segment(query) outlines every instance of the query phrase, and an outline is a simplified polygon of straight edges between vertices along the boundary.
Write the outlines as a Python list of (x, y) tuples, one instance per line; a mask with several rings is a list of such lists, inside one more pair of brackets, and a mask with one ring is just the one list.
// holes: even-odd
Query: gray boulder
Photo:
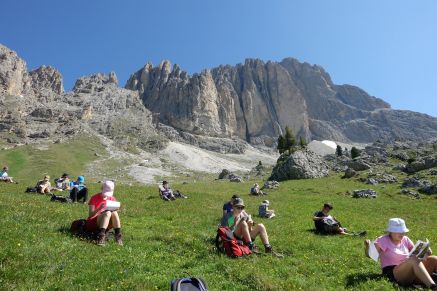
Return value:
[(219, 173), (218, 179), (228, 179), (230, 174), (232, 173), (229, 170), (225, 169), (223, 169), (220, 174)]
[(397, 164), (391, 169), (401, 171), (405, 171), (406, 167), (406, 165), (402, 163), (398, 163), (400, 164)]
[(364, 189), (360, 190), (354, 190), (352, 194), (352, 197), (355, 198), (376, 198), (377, 196), (377, 192), (373, 190), (369, 189)]
[(278, 164), (274, 168), (271, 176), (268, 180), (275, 180), (279, 181), (295, 179), (306, 179), (319, 178), (327, 176), (329, 172), (329, 168), (325, 161), (324, 161), (322, 157), (308, 150), (300, 150), (293, 153), (289, 157), (284, 156), (280, 157)]
[(426, 188), (432, 186), (432, 184), (430, 181), (426, 180), (422, 180), (417, 177), (412, 177), (410, 178), (406, 178), (401, 186), (403, 188)]
[(368, 178), (366, 182), (366, 184), (375, 185), (377, 185), (379, 183), (376, 179), (372, 178)]
[(243, 181), (242, 177), (236, 175), (232, 173), (229, 176), (230, 183), (231, 182), (239, 182), (237, 183), (243, 182)]
[(277, 189), (279, 186), (280, 185), (279, 182), (272, 180), (274, 181), (267, 181), (265, 182), (263, 188), (261, 189)]
[(404, 189), (402, 189), (401, 193), (415, 199), (420, 199), (420, 195), (416, 192), (410, 190)]
[(351, 178), (357, 175), (357, 172), (353, 169), (348, 167), (345, 171), (343, 178)]
[(362, 171), (370, 169), (370, 165), (363, 160), (361, 159), (355, 159), (347, 162), (346, 165), (350, 168), (351, 168), (356, 171)]
[(432, 175), (437, 175), (437, 170), (430, 170), (429, 174)]
[(435, 167), (437, 167), (437, 156), (428, 156), (421, 159), (407, 164), (405, 170), (403, 170), (407, 173), (414, 173), (422, 170), (429, 169)]
[(437, 184), (432, 184), (434, 185), (425, 185), (420, 188), (419, 191), (426, 194), (437, 194)]

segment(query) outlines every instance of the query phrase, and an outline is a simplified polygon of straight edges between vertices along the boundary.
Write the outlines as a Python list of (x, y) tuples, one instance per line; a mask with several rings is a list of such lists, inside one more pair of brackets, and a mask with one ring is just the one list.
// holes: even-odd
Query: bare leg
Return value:
[(235, 231), (235, 234), (239, 237), (243, 238), (243, 240), (247, 243), (253, 242), (252, 241), (251, 236), (249, 231), (249, 227), (246, 221), (244, 221), (239, 223)]
[(113, 211), (112, 213), (111, 211), (111, 218), (112, 224), (114, 228), (121, 228), (121, 223), (119, 218), (118, 213), (117, 211)]
[(433, 274), (432, 273), (437, 271), (437, 256), (428, 256), (426, 260), (424, 261), (423, 262), (424, 265), (429, 274)]
[(259, 234), (261, 239), (261, 240), (264, 245), (268, 245), (269, 244), (268, 235), (265, 226), (262, 224), (257, 224), (255, 228), (250, 232), (250, 236), (252, 239), (253, 241)]
[(97, 224), (99, 229), (103, 228), (106, 229), (108, 227), (111, 216), (111, 212), (109, 211), (105, 211), (97, 217)]
[(429, 287), (433, 284), (435, 284), (427, 270), (424, 264), (416, 258), (410, 258), (399, 265), (395, 267), (393, 271), (396, 281), (402, 284), (410, 284), (414, 282), (416, 278), (422, 283)]

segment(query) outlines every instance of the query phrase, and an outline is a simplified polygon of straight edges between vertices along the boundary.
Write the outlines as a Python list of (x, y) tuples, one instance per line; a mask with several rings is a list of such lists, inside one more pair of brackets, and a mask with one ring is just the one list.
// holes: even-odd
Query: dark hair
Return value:
[(168, 184), (168, 182), (164, 180), (162, 183), (164, 186), (164, 184)]
[(325, 203), (324, 206), (324, 208), (328, 208), (332, 210), (333, 208), (333, 207), (332, 203)]
[(232, 199), (234, 199), (241, 198), (236, 194), (234, 194), (232, 197)]
[(62, 177), (68, 177), (69, 176), (68, 173), (63, 173)]

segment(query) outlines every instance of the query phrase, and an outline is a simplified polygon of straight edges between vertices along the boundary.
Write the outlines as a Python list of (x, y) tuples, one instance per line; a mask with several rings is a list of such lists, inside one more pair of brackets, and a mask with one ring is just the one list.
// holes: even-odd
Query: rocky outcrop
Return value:
[(429, 169), (434, 168), (432, 167), (437, 167), (437, 156), (427, 156), (429, 157), (424, 157), (412, 162), (407, 164), (404, 170), (407, 173), (414, 173), (422, 170)]
[(47, 92), (47, 91), (52, 92), (59, 95), (65, 92), (64, 91), (62, 76), (59, 71), (54, 68), (50, 66), (42, 66), (37, 69), (29, 72), (29, 76), (31, 81), (31, 87), (33, 91), (34, 95), (38, 96)]
[(144, 103), (152, 112), (159, 113), (159, 121), (184, 132), (219, 137), (237, 137), (253, 144), (271, 145), (286, 125), (290, 125), (294, 133), (307, 139), (327, 139), (339, 141), (372, 142), (376, 140), (390, 141), (399, 138), (427, 138), (437, 135), (437, 119), (430, 116), (407, 111), (391, 110), (389, 105), (380, 99), (370, 96), (359, 88), (348, 85), (335, 85), (328, 74), (320, 66), (301, 63), (289, 57), (280, 62), (264, 62), (253, 58), (235, 66), (222, 66), (190, 76), (176, 65), (172, 67), (169, 61), (164, 61), (157, 67), (148, 64), (131, 76), (125, 87), (139, 92)]
[(15, 52), (4, 46), (0, 44), (0, 94), (3, 95), (7, 94), (8, 95), (18, 96), (22, 94), (22, 92), (28, 88), (29, 84), (29, 80), (26, 63), (21, 59), (18, 56)]
[(343, 178), (351, 178), (357, 175), (357, 172), (352, 168), (348, 168), (350, 167), (346, 168), (346, 170), (345, 170)]
[(350, 168), (356, 171), (362, 171), (370, 169), (370, 165), (365, 162), (364, 160), (360, 159), (353, 159), (355, 160), (351, 160), (347, 162), (346, 161), (346, 165)]
[(352, 194), (352, 197), (355, 198), (377, 198), (377, 192), (373, 190), (369, 189), (363, 189), (361, 190), (354, 190)]
[(273, 168), (272, 174), (269, 180), (274, 180), (281, 181), (285, 180), (302, 179), (320, 178), (328, 175), (329, 171), (329, 167), (324, 161), (322, 157), (308, 150), (304, 150), (300, 151), (297, 151), (288, 156), (284, 155), (279, 158), (277, 165)]

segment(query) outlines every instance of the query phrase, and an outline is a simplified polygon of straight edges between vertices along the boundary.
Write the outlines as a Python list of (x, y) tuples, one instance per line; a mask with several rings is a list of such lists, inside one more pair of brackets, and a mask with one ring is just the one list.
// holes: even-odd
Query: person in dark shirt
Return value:
[(231, 213), (233, 211), (233, 207), (232, 205), (235, 200), (241, 198), (238, 195), (234, 194), (231, 198), (231, 200), (227, 202), (223, 205), (223, 212), (221, 222), (222, 225), (225, 224), (225, 219), (228, 213)]
[(315, 225), (316, 231), (323, 234), (339, 234), (343, 235), (348, 234), (345, 228), (341, 227), (341, 224), (333, 216), (329, 215), (329, 212), (333, 209), (333, 205), (330, 203), (325, 203), (321, 211), (314, 212), (313, 219)]

